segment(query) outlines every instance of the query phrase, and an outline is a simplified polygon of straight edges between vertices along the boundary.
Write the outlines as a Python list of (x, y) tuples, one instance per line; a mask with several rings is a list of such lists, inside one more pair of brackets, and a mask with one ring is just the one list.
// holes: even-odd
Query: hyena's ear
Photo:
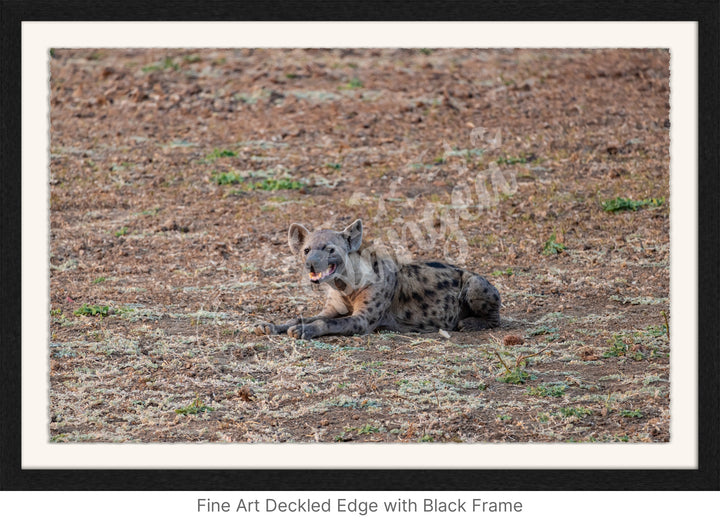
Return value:
[(345, 229), (342, 233), (343, 237), (348, 241), (349, 251), (356, 251), (360, 248), (362, 241), (363, 230), (362, 225), (362, 220), (358, 219)]
[(290, 227), (288, 233), (288, 241), (292, 254), (298, 254), (309, 236), (309, 232), (303, 225), (294, 223)]

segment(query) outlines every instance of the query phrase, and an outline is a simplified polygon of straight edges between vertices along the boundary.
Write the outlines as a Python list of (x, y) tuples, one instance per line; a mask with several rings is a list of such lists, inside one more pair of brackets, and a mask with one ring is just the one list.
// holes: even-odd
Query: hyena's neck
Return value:
[(344, 269), (341, 276), (332, 281), (327, 283), (327, 286), (346, 296), (350, 296), (364, 289), (378, 280), (378, 276), (374, 273), (372, 264), (366, 258), (355, 252), (348, 255), (344, 265)]

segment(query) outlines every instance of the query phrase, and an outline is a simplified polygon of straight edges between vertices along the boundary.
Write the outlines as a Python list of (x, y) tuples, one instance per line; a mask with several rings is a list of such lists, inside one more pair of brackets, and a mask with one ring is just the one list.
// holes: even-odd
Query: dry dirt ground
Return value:
[[(663, 50), (544, 50), (378, 49), (348, 50), (56, 49), (51, 51), (51, 242), (50, 278), (51, 304), (49, 440), (63, 442), (663, 442), (669, 440), (669, 171), (669, 54)], [(362, 217), (367, 235), (417, 259), (448, 259), (488, 277), (503, 295), (502, 326), (492, 331), (419, 334), (382, 333), (301, 341), (284, 336), (257, 336), (248, 331), (259, 321), (275, 321), (318, 311), (323, 299), (304, 279), (287, 246), (287, 229), (292, 221), (338, 229)]]

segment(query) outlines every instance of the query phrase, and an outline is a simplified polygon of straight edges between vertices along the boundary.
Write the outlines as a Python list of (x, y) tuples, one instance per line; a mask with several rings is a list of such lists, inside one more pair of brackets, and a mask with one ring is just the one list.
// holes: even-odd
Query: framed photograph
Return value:
[(170, 2), (160, 7), (92, 6), (3, 2), (2, 126), (4, 314), (2, 488), (18, 490), (673, 490), (718, 490), (718, 394), (717, 321), (718, 7), (701, 1), (680, 7), (669, 2), (625, 6), (610, 13), (565, 2), (432, 6), (422, 16), (409, 4), (380, 17), (354, 5), (312, 11), (294, 4), (270, 12), (219, 1), (203, 8)]

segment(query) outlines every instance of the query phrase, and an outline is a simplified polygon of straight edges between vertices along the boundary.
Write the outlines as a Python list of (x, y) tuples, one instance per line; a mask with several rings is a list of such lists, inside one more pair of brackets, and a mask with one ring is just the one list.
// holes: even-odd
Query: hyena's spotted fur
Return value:
[(288, 234), (291, 251), (302, 258), (304, 268), (313, 283), (320, 284), (327, 292), (326, 303), (321, 313), (314, 317), (293, 319), (278, 325), (263, 323), (255, 328), (256, 334), (275, 334), (286, 333), (292, 337), (308, 339), (324, 335), (343, 335), (364, 334), (380, 329), (402, 332), (428, 332), (440, 329), (453, 330), (478, 330), (495, 327), (499, 324), (500, 297), (496, 288), (480, 275), (442, 262), (430, 262), (402, 264), (382, 249), (362, 244), (362, 221), (358, 220), (341, 232), (323, 229), (310, 233), (303, 225), (292, 224)]

